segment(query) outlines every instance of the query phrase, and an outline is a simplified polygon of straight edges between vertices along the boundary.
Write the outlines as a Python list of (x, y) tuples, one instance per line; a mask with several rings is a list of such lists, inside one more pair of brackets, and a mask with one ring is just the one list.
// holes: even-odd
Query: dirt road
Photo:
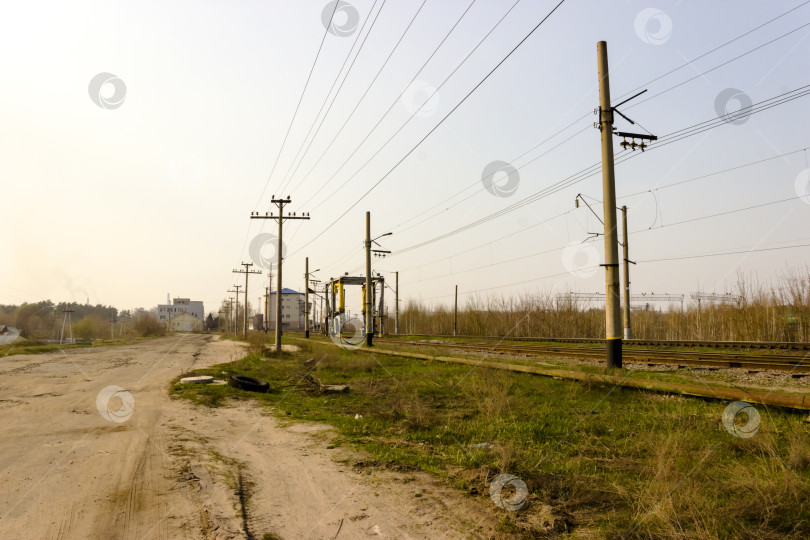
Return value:
[(168, 398), (168, 381), (188, 369), (229, 361), (242, 356), (238, 344), (192, 335), (147, 341), (124, 346), (83, 349), (37, 355), (5, 356), (0, 363), (0, 538), (131, 538), (260, 538), (269, 533), (274, 538), (440, 538), (489, 537), (495, 520), (475, 501), (462, 496), (424, 474), (356, 471), (351, 466), (359, 458), (346, 449), (330, 449), (331, 430), (315, 424), (284, 425), (246, 403), (215, 409), (201, 408)]

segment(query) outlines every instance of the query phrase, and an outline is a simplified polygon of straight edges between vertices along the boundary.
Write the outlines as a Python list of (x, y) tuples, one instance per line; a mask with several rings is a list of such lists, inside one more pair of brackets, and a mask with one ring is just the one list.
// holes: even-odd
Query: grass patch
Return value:
[[(488, 497), (489, 482), (499, 473), (514, 473), (526, 483), (530, 493), (527, 505), (517, 512), (494, 509), (501, 514), (501, 533), (510, 535), (565, 534), (637, 538), (801, 538), (810, 536), (810, 509), (802, 502), (810, 499), (810, 428), (803, 414), (757, 406), (762, 419), (757, 433), (747, 440), (730, 435), (720, 423), (725, 403), (451, 364), (341, 350), (328, 345), (308, 342), (300, 352), (275, 355), (259, 350), (238, 361), (194, 372), (220, 377), (236, 373), (266, 380), (272, 385), (270, 394), (254, 394), (225, 386), (171, 385), (171, 395), (207, 406), (220, 406), (230, 399), (251, 399), (290, 418), (329, 423), (340, 433), (336, 442), (364, 448), (373, 458), (355, 466), (415, 468), (437, 474), (472, 496)], [(348, 394), (322, 394), (313, 380), (325, 384), (348, 384), (352, 389)]]
[(155, 339), (155, 337), (144, 337), (140, 338), (105, 340), (95, 340), (74, 344), (42, 343), (22, 338), (18, 339), (13, 343), (0, 346), (0, 357), (12, 355), (33, 354), (45, 353), (78, 348), (89, 348), (111, 346), (130, 345), (137, 342), (150, 339)]

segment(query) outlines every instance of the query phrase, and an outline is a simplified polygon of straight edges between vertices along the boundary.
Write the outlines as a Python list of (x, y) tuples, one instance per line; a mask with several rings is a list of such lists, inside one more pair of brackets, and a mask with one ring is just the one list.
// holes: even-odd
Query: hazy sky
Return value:
[[(0, 302), (84, 300), (121, 307), (154, 306), (170, 295), (202, 300), (210, 312), (242, 277), (230, 273), (239, 263), (273, 256), (273, 246), (249, 249), (256, 235), (276, 232), (274, 221), (249, 220), (251, 211), (270, 211), (270, 196), (292, 196), (291, 211), (311, 213), (311, 221), (286, 222), (285, 288), (303, 289), (304, 255), (321, 280), (346, 272), (363, 273), (364, 212), (371, 210), (373, 236), (392, 231), (381, 243), (393, 256), (372, 262), (389, 279), (399, 269), (402, 298), (447, 304), (457, 283), (462, 297), (542, 292), (604, 290), (603, 239), (581, 243), (602, 226), (586, 206), (573, 207), (579, 192), (602, 216), (600, 171), (559, 190), (553, 186), (600, 161), (600, 142), (591, 111), (597, 104), (596, 41), (608, 41), (613, 99), (646, 87), (649, 92), (621, 108), (637, 125), (616, 118), (619, 131), (650, 131), (660, 137), (810, 84), (810, 4), (801, 1), (627, 2), (568, 0), (411, 153), (405, 157), (534, 27), (558, 2), (534, 0), (353, 0), (339, 4), (330, 33), (324, 30), (334, 5), (323, 1), (194, 1), (158, 2), (4, 2), (0, 16), (3, 82), (0, 86), (0, 160), (4, 255), (0, 259)], [(616, 167), (618, 203), (629, 207), (633, 292), (727, 291), (740, 271), (768, 281), (785, 269), (810, 263), (810, 248), (771, 249), (810, 243), (810, 167), (805, 149), (809, 145), (809, 95), (641, 154)], [(464, 232), (438, 238), (522, 201), (526, 204)], [(266, 276), (252, 278), (250, 297), (255, 303)], [(496, 169), (494, 185), (484, 186), (482, 172)], [(491, 30), (490, 34), (451, 77), (452, 72)], [(616, 138), (617, 162), (633, 152), (621, 151)], [(517, 176), (507, 177), (503, 164), (511, 164)], [(436, 87), (437, 95), (417, 110)]]

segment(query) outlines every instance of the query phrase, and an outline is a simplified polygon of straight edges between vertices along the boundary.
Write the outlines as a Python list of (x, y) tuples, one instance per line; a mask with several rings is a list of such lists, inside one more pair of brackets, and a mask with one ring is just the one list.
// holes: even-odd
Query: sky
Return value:
[[(267, 282), (267, 261), (275, 258), (276, 221), (250, 219), (251, 212), (270, 212), (272, 196), (292, 198), (285, 210), (310, 213), (310, 219), (284, 222), (284, 286), (302, 291), (305, 256), (317, 279), (364, 273), (365, 211), (371, 211), (372, 234), (391, 255), (372, 264), (392, 284), (398, 270), (401, 300), (448, 306), (458, 284), (461, 305), (474, 298), (604, 291), (602, 223), (601, 146), (593, 109), (599, 104), (596, 42), (607, 41), (613, 105), (645, 88), (647, 92), (619, 108), (636, 125), (616, 116), (617, 130), (659, 135), (646, 152), (623, 150), (615, 136), (617, 205), (627, 205), (632, 293), (728, 292), (741, 274), (773, 285), (786, 270), (810, 263), (809, 97), (799, 90), (810, 83), (810, 3), (804, 1), (626, 2), (566, 0), (540, 25), (559, 0), (403, 0), (299, 1), (3, 2), (0, 13), (3, 83), (0, 87), (0, 214), (4, 223), (0, 277), (0, 304), (49, 300), (150, 308), (172, 296), (202, 300), (211, 312), (245, 276), (231, 273), (246, 261), (264, 273), (250, 277), (249, 299), (255, 303)], [(757, 113), (718, 120), (749, 104)]]

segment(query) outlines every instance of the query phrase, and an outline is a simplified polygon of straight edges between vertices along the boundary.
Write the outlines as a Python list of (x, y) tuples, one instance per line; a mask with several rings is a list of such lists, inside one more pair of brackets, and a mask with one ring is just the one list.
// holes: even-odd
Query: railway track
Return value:
[[(745, 349), (777, 350), (810, 351), (810, 342), (777, 342), (755, 341), (720, 341), (698, 340), (659, 340), (632, 339), (623, 340), (623, 344), (629, 346), (645, 346), (683, 348)], [(565, 338), (531, 337), (476, 336), (470, 335), (461, 335), (454, 337), (464, 339), (508, 341), (506, 342), (534, 342), (584, 344), (603, 344), (605, 339), (585, 338)], [(455, 338), (451, 335), (409, 334), (401, 337), (440, 339)]]
[[(767, 369), (793, 372), (795, 376), (810, 375), (810, 355), (759, 354), (753, 353), (711, 352), (676, 350), (664, 350), (623, 348), (623, 356), (625, 360), (658, 364), (675, 364), (681, 366), (689, 366), (727, 368), (739, 368), (753, 370)], [(591, 347), (516, 344), (506, 343), (473, 343), (412, 341), (399, 339), (376, 339), (375, 342), (380, 343), (460, 350), (474, 352), (483, 352), (488, 354), (567, 357), (597, 359), (605, 359), (605, 350)]]

